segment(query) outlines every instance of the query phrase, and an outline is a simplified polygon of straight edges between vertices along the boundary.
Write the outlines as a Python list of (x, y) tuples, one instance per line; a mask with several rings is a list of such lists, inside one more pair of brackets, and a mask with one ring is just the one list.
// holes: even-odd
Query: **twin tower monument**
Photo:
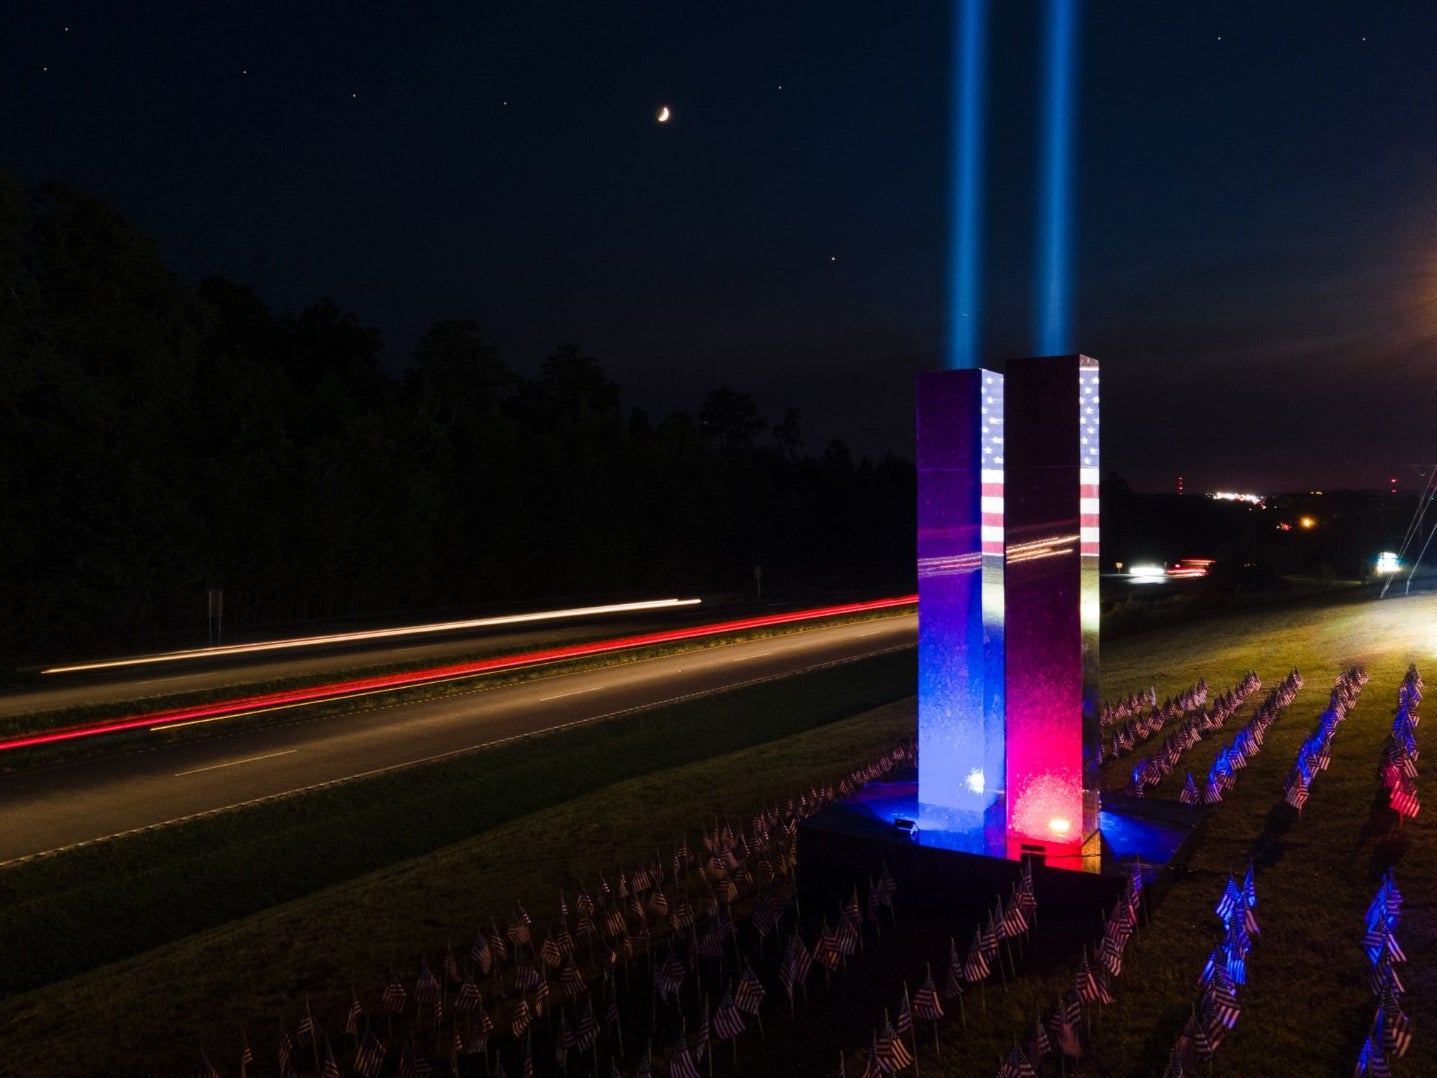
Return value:
[(1011, 360), (1002, 374), (974, 368), (919, 374), (917, 390), (919, 665), (918, 702), (919, 769), (916, 824), (926, 835), (944, 831), (973, 852), (1013, 860), (1033, 853), (1052, 866), (1097, 872), (1100, 846), (1097, 766), (1101, 759), (1098, 704), (1099, 577), (1099, 365), (1090, 356), (1070, 355)]

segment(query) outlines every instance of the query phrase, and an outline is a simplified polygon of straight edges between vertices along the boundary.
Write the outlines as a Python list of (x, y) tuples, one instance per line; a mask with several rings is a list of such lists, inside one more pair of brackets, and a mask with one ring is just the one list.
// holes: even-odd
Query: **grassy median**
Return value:
[(0, 990), (7, 994), (46, 984), (427, 853), (516, 819), (623, 781), (785, 738), (913, 694), (914, 652), (907, 650), (520, 741), (67, 851), (0, 870)]

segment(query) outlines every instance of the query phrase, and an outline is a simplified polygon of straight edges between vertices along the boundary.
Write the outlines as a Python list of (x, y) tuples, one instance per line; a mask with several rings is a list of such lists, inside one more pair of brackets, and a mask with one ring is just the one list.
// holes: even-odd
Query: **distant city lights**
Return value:
[(1223, 491), (1209, 492), (1208, 497), (1215, 500), (1234, 501), (1260, 506), (1264, 505), (1264, 497), (1258, 494)]

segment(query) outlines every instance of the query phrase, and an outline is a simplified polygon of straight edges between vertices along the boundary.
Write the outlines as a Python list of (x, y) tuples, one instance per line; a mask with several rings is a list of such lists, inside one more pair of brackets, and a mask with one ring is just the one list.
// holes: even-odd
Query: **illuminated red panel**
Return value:
[(1086, 356), (1030, 358), (1009, 363), (1005, 378), (1007, 559), (1005, 587), (1006, 811), (1010, 850), (1026, 845), (1043, 847), (1052, 864), (1073, 856), (1097, 829), (1096, 577), (1097, 573), (1097, 363)]

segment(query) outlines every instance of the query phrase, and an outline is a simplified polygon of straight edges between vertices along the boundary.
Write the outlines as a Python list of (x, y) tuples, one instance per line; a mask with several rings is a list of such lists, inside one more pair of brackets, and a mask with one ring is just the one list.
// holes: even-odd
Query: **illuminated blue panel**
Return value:
[(980, 305), (982, 193), (985, 88), (986, 0), (957, 0), (953, 22), (953, 58), (951, 86), (950, 190), (952, 194), (949, 253), (950, 260), (949, 337), (947, 364), (950, 368), (976, 367), (980, 344)]
[(1037, 279), (1036, 312), (1038, 320), (1037, 351), (1051, 355), (1071, 349), (1071, 260), (1072, 150), (1075, 103), (1076, 49), (1078, 30), (1078, 0), (1048, 0), (1048, 22), (1046, 80), (1043, 104), (1041, 142), (1042, 165), (1039, 180)]
[(1003, 772), (1003, 427), (1002, 376), (976, 369), (920, 373), (917, 388), (919, 657), (919, 803), (974, 814), (970, 826), (981, 826), (981, 814), (1000, 798)]

